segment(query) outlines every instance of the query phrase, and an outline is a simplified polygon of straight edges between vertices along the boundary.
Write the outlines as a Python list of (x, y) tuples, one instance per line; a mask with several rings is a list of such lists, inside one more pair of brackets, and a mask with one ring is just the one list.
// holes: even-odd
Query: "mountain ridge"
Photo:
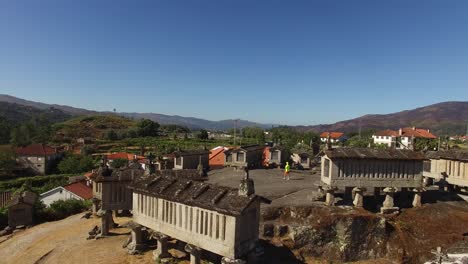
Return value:
[[(341, 121), (330, 124), (304, 125), (290, 126), (302, 131), (311, 131), (318, 132), (328, 131), (353, 132), (358, 131), (360, 127), (363, 129), (396, 129), (403, 127), (415, 126), (432, 130), (436, 133), (447, 134), (465, 134), (468, 121), (468, 101), (448, 101), (387, 114), (368, 114), (355, 118)], [(126, 117), (136, 119), (147, 118), (162, 124), (173, 124), (186, 126), (192, 129), (226, 130), (234, 127), (235, 119), (228, 119), (215, 121), (194, 117), (186, 117), (178, 115), (168, 115), (156, 113), (121, 112), (116, 114)], [(73, 107), (64, 105), (52, 104), (31, 101), (19, 98), (9, 95), (0, 94), (0, 103), (5, 102), (34, 107), (44, 110), (50, 108), (57, 109), (73, 116), (82, 115), (105, 114), (109, 114), (114, 112), (102, 112)], [(258, 126), (266, 129), (279, 125), (275, 124), (264, 124), (247, 120), (238, 120), (237, 125), (239, 127)]]

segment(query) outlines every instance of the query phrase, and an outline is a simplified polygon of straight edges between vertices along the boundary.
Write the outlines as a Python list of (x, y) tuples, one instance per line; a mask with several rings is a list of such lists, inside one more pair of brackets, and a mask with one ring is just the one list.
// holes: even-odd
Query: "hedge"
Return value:
[(68, 180), (70, 176), (77, 176), (74, 174), (60, 174), (56, 175), (39, 176), (29, 177), (25, 177), (14, 179), (15, 180), (0, 181), (0, 191), (14, 191), (22, 186), (27, 182), (30, 183), (33, 190), (39, 192), (39, 193), (44, 192), (44, 189), (52, 189), (58, 186), (68, 184)]

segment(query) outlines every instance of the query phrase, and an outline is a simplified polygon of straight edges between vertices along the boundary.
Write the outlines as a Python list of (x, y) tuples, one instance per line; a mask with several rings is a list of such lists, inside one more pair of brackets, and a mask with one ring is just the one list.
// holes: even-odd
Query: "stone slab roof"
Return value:
[(112, 169), (105, 167), (100, 167), (95, 173), (96, 177), (93, 177), (95, 182), (114, 181), (131, 181), (138, 177), (140, 177), (144, 174), (144, 170), (142, 168), (139, 163), (133, 161), (127, 166), (122, 168), (116, 169)]
[(430, 151), (426, 153), (426, 157), (430, 159), (446, 159), (462, 161), (468, 161), (468, 153), (467, 151), (453, 150), (449, 150), (447, 151)]
[(226, 150), (225, 153), (232, 152), (245, 151), (245, 152), (262, 150), (266, 147), (262, 145), (248, 145), (246, 146), (240, 146), (240, 147), (229, 150)]
[(177, 157), (181, 156), (185, 156), (200, 155), (209, 155), (210, 153), (210, 151), (208, 150), (182, 150), (178, 151), (175, 151), (168, 155), (171, 156)]
[(328, 150), (324, 151), (327, 156), (332, 159), (372, 159), (395, 160), (423, 160), (427, 158), (421, 153), (409, 150), (387, 149), (386, 150), (366, 148), (336, 148), (338, 149)]
[(135, 181), (129, 188), (141, 193), (171, 201), (191, 206), (198, 207), (219, 212), (220, 213), (234, 216), (241, 215), (244, 211), (254, 201), (259, 200), (262, 202), (270, 203), (271, 201), (258, 195), (242, 196), (238, 195), (238, 190), (233, 188), (224, 187), (212, 184), (204, 183), (191, 180), (182, 177), (178, 177), (167, 175), (153, 175), (143, 177)]
[(7, 205), (8, 207), (13, 206), (19, 204), (27, 204), (33, 206), (36, 201), (38, 197), (39, 196), (35, 193), (30, 191), (25, 191), (24, 193), (18, 194), (13, 195), (12, 199), (9, 201)]

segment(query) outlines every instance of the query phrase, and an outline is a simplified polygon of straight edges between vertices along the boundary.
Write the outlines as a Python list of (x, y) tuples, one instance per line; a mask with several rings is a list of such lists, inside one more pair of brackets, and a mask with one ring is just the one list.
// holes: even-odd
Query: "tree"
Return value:
[(104, 135), (104, 139), (108, 140), (113, 141), (118, 139), (118, 135), (117, 134), (114, 130), (110, 129), (112, 130), (107, 130), (105, 134)]
[(86, 145), (81, 148), (81, 155), (87, 156), (92, 154), (96, 152), (96, 150), (93, 146), (89, 145)]
[(2, 117), (0, 117), (0, 144), (5, 144), (9, 142), (10, 142), (11, 135), (12, 125), (9, 121)]
[(137, 128), (138, 126), (138, 135), (142, 137), (155, 137), (158, 135), (159, 123), (153, 121), (149, 119), (143, 119), (138, 123)]
[(85, 172), (89, 171), (94, 168), (94, 160), (89, 156), (75, 155), (71, 155), (59, 162), (58, 167), (59, 171), (66, 174), (77, 173)]
[(28, 122), (28, 123), (23, 124), (18, 127), (13, 128), (11, 134), (11, 144), (15, 146), (26, 146), (32, 143), (32, 139), (34, 132), (34, 126), (32, 126), (32, 124)]
[(197, 137), (198, 138), (202, 140), (207, 140), (209, 136), (208, 133), (209, 132), (203, 129), (202, 129), (198, 132)]
[(0, 151), (0, 176), (7, 176), (12, 173), (16, 165), (15, 154), (14, 152), (10, 150), (11, 151)]
[(112, 166), (110, 167), (116, 168), (120, 168), (126, 166), (128, 164), (128, 160), (126, 159), (116, 159), (112, 161), (110, 165)]
[(264, 131), (262, 128), (258, 127), (244, 127), (242, 131), (242, 136), (245, 138), (249, 138), (256, 139), (257, 143), (262, 144), (265, 142), (265, 136)]

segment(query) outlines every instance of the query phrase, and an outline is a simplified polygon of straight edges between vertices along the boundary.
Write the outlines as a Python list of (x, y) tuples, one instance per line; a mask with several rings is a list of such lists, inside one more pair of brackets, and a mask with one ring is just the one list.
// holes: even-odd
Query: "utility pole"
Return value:
[(359, 139), (361, 139), (361, 120), (359, 120), (359, 130), (358, 128), (359, 135)]
[(236, 141), (237, 127), (238, 119), (235, 119), (234, 121), (235, 125), (234, 136), (234, 145), (236, 145)]

